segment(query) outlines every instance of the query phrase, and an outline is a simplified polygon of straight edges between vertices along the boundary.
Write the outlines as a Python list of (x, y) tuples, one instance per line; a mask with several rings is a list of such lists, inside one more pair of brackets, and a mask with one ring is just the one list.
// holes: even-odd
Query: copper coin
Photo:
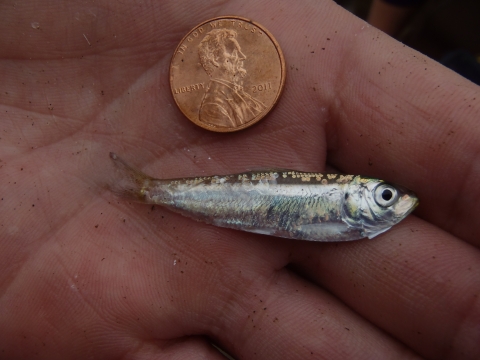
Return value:
[(262, 119), (276, 104), (282, 92), (285, 81), (285, 62), (279, 45), (270, 33), (260, 25), (248, 19), (235, 16), (228, 16), (214, 18), (201, 23), (189, 32), (182, 40), (176, 49), (170, 64), (170, 85), (175, 102), (186, 117), (199, 126), (208, 130), (219, 132), (231, 132), (247, 128)]

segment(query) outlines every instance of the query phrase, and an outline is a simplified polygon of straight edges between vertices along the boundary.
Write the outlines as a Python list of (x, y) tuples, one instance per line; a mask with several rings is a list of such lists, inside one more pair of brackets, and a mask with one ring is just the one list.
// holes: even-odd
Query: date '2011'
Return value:
[(252, 86), (252, 91), (253, 93), (265, 91), (273, 89), (272, 88), (272, 86), (270, 82), (268, 82), (266, 83)]

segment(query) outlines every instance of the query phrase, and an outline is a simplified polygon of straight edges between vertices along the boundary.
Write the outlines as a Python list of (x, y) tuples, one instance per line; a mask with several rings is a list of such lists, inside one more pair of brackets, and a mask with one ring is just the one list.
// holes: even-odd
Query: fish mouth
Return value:
[(408, 194), (403, 194), (398, 201), (398, 202), (394, 209), (395, 217), (400, 220), (404, 218), (414, 211), (414, 210), (419, 204), (419, 200), (417, 196), (415, 194), (411, 193), (406, 193)]

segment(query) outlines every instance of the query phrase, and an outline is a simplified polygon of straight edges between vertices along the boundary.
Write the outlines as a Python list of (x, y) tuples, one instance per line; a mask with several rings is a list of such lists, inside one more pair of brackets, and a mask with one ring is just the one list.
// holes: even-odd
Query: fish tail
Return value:
[(152, 182), (153, 178), (134, 168), (129, 165), (115, 153), (111, 152), (109, 155), (115, 167), (116, 171), (114, 179), (109, 186), (109, 190), (118, 196), (138, 201), (145, 201), (145, 189)]

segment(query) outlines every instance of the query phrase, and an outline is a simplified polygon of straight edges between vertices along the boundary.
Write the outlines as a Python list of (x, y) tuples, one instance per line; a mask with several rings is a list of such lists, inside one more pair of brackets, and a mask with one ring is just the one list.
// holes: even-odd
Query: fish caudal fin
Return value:
[(109, 185), (109, 189), (118, 196), (138, 201), (144, 201), (145, 197), (144, 189), (150, 184), (153, 178), (134, 168), (129, 165), (122, 159), (112, 152), (109, 153), (110, 157), (115, 167), (116, 172), (113, 180)]

